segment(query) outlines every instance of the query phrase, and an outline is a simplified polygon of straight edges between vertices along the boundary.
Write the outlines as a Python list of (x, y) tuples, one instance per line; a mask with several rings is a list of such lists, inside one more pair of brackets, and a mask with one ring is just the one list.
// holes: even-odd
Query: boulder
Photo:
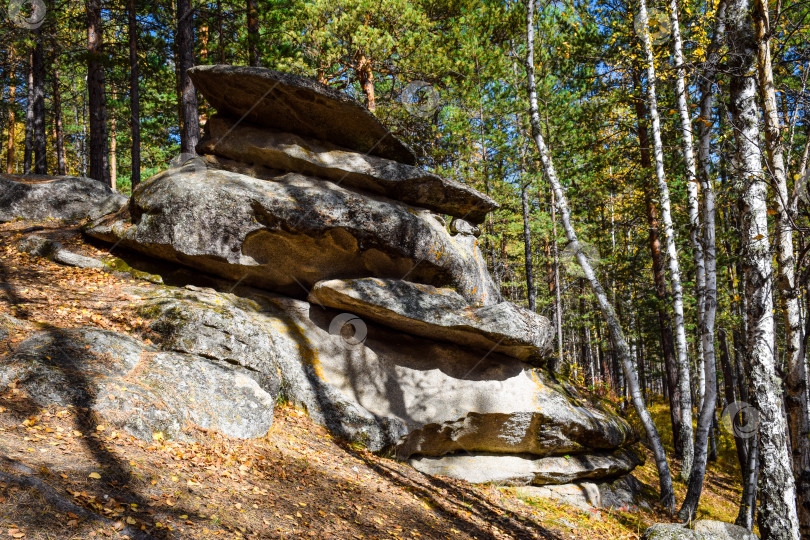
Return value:
[[(265, 313), (273, 319), (273, 339), (284, 384), (309, 410), (313, 405), (328, 425), (341, 425), (343, 403), (350, 402), (387, 423), (376, 430), (370, 449), (379, 450), (384, 440), (394, 441), (394, 452), (403, 460), (415, 454), (437, 456), (460, 451), (533, 454), (541, 456), (570, 452), (591, 453), (619, 448), (635, 441), (637, 436), (625, 421), (597, 404), (587, 401), (570, 388), (554, 382), (541, 370), (534, 369), (514, 358), (495, 353), (487, 355), (456, 344), (439, 342), (401, 333), (349, 314), (301, 301), (282, 297), (267, 298)], [(353, 335), (344, 335), (345, 326), (353, 327)], [(334, 395), (341, 396), (337, 406), (331, 405)]]
[(193, 426), (220, 431), (228, 436), (240, 438), (263, 436), (271, 426), (276, 397), (263, 390), (247, 372), (195, 355), (160, 352), (129, 337), (109, 331), (92, 328), (53, 330), (35, 335), (25, 340), (10, 354), (0, 359), (0, 391), (14, 383), (40, 406), (56, 405), (76, 407), (79, 411), (91, 410), (113, 425), (139, 438), (151, 440), (153, 433), (160, 432), (167, 436), (185, 438), (185, 429)]
[(157, 335), (156, 344), (163, 350), (194, 354), (239, 366), (252, 372), (262, 388), (272, 395), (279, 395), (281, 385), (276, 365), (277, 360), (270, 329), (265, 319), (256, 313), (260, 307), (254, 302), (228, 293), (217, 293), (211, 289), (188, 286), (181, 289), (168, 287), (147, 295), (139, 309), (141, 315), (152, 320), (150, 327)]
[(30, 235), (22, 239), (18, 244), (18, 249), (22, 252), (46, 258), (63, 265), (84, 268), (104, 268), (104, 263), (97, 259), (81, 255), (64, 248), (60, 242), (34, 235)]
[(0, 222), (5, 222), (20, 218), (32, 221), (51, 219), (71, 221), (78, 221), (86, 218), (95, 219), (118, 210), (128, 201), (126, 197), (113, 191), (107, 186), (96, 180), (80, 177), (63, 177), (39, 175), (19, 176), (0, 174)]
[(425, 210), (418, 210), (388, 199), (356, 193), (330, 182), (292, 173), (285, 174), (268, 181), (221, 170), (205, 169), (189, 164), (156, 175), (137, 187), (128, 209), (98, 221), (87, 232), (92, 236), (137, 250), (150, 256), (182, 264), (227, 278), (303, 298), (315, 283), (326, 279), (374, 276), (400, 278), (454, 288), (472, 305), (491, 305), (501, 302), (502, 298), (489, 275), (474, 236), (452, 235)]
[[(331, 180), (343, 186), (361, 189), (413, 205), (479, 223), (483, 221), (488, 212), (497, 208), (497, 203), (487, 196), (461, 183), (446, 179), (413, 166), (371, 155), (358, 153), (333, 144), (239, 121), (220, 115), (213, 115), (206, 124), (208, 136), (196, 146), (199, 154), (212, 154), (249, 164), (258, 164), (274, 169), (305, 174)], [(227, 169), (227, 162), (223, 162), (222, 167)]]
[(697, 520), (692, 524), (695, 532), (701, 533), (710, 540), (758, 540), (758, 536), (744, 528), (733, 524), (715, 520)]
[(685, 525), (679, 524), (660, 523), (653, 525), (646, 529), (641, 540), (715, 540), (710, 537), (708, 537), (701, 533), (688, 529)]
[(432, 476), (446, 476), (474, 483), (496, 483), (504, 485), (527, 485), (566, 484), (576, 480), (614, 478), (627, 474), (642, 462), (635, 452), (623, 450), (613, 452), (573, 455), (569, 456), (531, 457), (516, 455), (482, 454), (465, 453), (439, 457), (417, 456), (410, 459), (409, 463), (419, 471)]
[(712, 520), (698, 520), (692, 523), (693, 529), (688, 529), (686, 525), (676, 524), (656, 524), (648, 528), (643, 535), (642, 540), (758, 540), (757, 536), (744, 528), (728, 523)]
[(507, 302), (477, 308), (471, 307), (463, 297), (451, 289), (442, 289), (401, 280), (369, 278), (348, 280), (330, 280), (317, 283), (309, 294), (309, 301), (356, 314), (410, 334), (472, 347), (487, 352), (500, 352), (540, 366), (551, 351), (553, 343), (553, 332), (549, 320), (530, 311)]
[(636, 510), (640, 507), (651, 509), (643, 495), (649, 496), (649, 500), (656, 500), (656, 494), (635, 478), (631, 473), (620, 478), (598, 481), (585, 481), (567, 484), (530, 485), (517, 487), (514, 492), (520, 499), (545, 499), (565, 503), (584, 511), (594, 512), (600, 509), (609, 509), (623, 511), (629, 511)]
[(188, 72), (196, 88), (218, 112), (260, 125), (325, 141), (356, 151), (386, 158), (412, 165), (416, 163), (416, 157), (411, 149), (392, 135), (363, 105), (350, 96), (330, 88), (310, 79), (262, 68), (224, 65), (193, 66)]

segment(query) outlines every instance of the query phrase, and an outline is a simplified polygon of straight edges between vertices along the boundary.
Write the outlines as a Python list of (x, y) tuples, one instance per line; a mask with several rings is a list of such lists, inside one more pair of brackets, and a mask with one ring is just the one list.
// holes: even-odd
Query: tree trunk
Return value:
[(363, 53), (358, 53), (355, 70), (357, 78), (361, 86), (364, 96), (366, 107), (373, 112), (376, 110), (376, 101), (374, 83), (374, 76), (370, 60)]
[(128, 0), (127, 6), (130, 71), (130, 103), (131, 115), (130, 119), (131, 133), (131, 186), (133, 190), (137, 187), (141, 180), (141, 154), (140, 115), (138, 45), (137, 6), (136, 0)]
[[(684, 521), (693, 520), (696, 514), (703, 486), (710, 442), (714, 442), (712, 430), (715, 420), (715, 412), (717, 395), (716, 362), (714, 344), (714, 329), (717, 307), (716, 243), (715, 234), (715, 196), (711, 173), (711, 144), (713, 109), (713, 86), (720, 48), (725, 32), (725, 1), (721, 0), (716, 11), (716, 24), (713, 38), (708, 51), (706, 69), (700, 84), (701, 98), (700, 103), (698, 159), (700, 163), (699, 176), (692, 156), (692, 173), (698, 175), (693, 180), (699, 180), (703, 195), (703, 232), (701, 256), (702, 262), (703, 283), (699, 285), (699, 301), (704, 305), (698, 309), (703, 353), (702, 364), (704, 384), (700, 410), (695, 437), (694, 461), (685, 498), (679, 513), (679, 518)], [(690, 147), (684, 149), (687, 156), (691, 155), (691, 124), (687, 110), (681, 110), (682, 129)], [(674, 26), (677, 42), (675, 49), (680, 50), (680, 37), (677, 27), (677, 6), (672, 2)], [(686, 108), (684, 82), (679, 74), (678, 92), (683, 94), (679, 97), (679, 106)], [(684, 58), (676, 51), (676, 62), (682, 64)], [(692, 193), (690, 191), (690, 222), (691, 216)], [(697, 190), (695, 185), (695, 199), (697, 199)]]
[[(673, 44), (673, 58), (676, 69), (676, 89), (686, 175), (690, 239), (695, 263), (695, 275), (697, 322), (698, 333), (702, 327), (705, 308), (704, 298), (705, 280), (705, 266), (700, 234), (700, 208), (698, 190), (697, 167), (693, 150), (692, 129), (686, 85), (686, 75), (679, 21), (678, 0), (670, 0), (670, 8), (671, 36)], [(707, 353), (703, 349), (705, 344), (702, 338), (697, 340), (698, 362), (698, 405), (702, 407), (706, 385), (704, 365)]]
[(52, 88), (53, 90), (53, 106), (55, 138), (57, 162), (57, 175), (67, 175), (67, 166), (65, 148), (65, 142), (62, 112), (62, 107), (60, 91), (59, 78), (58, 62), (55, 58), (54, 63)]
[(527, 56), (526, 65), (532, 134), (539, 153), (544, 170), (555, 193), (557, 205), (565, 233), (570, 245), (576, 254), (577, 260), (593, 290), (607, 323), (614, 346), (622, 362), (626, 379), (634, 405), (651, 444), (659, 476), (662, 504), (671, 512), (674, 504), (674, 496), (670, 470), (666, 455), (658, 432), (642, 397), (637, 376), (628, 344), (615, 312), (590, 263), (580, 245), (572, 223), (566, 197), (556, 173), (550, 154), (542, 136), (534, 75), (534, 26), (533, 22), (534, 0), (527, 0)]
[(190, 0), (178, 0), (177, 44), (179, 76), (179, 87), (181, 96), (183, 144), (180, 152), (194, 155), (196, 146), (199, 140), (200, 132), (196, 92), (187, 70), (194, 66), (194, 37), (193, 33), (194, 19)]
[[(742, 399), (737, 390), (736, 382), (738, 379), (734, 369), (729, 352), (726, 332), (721, 327), (718, 331), (718, 339), (721, 349), (721, 364), (723, 371), (726, 407), (735, 402)], [(747, 455), (748, 449), (746, 441), (735, 432), (734, 434), (735, 444), (741, 475), (741, 481), (745, 481), (746, 475), (745, 473), (748, 461)]]
[[(16, 150), (15, 146), (16, 124), (16, 86), (12, 83), (9, 89), (8, 116), (8, 131), (6, 145), (6, 172), (13, 175), (15, 162), (15, 154)], [(12, 67), (14, 64), (13, 52), (10, 56), (10, 60)], [(13, 70), (9, 75), (9, 79), (13, 81)]]
[(557, 337), (558, 358), (551, 367), (552, 372), (559, 372), (564, 359), (562, 321), (563, 314), (560, 285), (559, 271), (560, 267), (559, 262), (559, 256), (557, 240), (556, 198), (553, 189), (551, 196), (552, 208), (552, 246), (554, 261), (554, 278), (555, 300), (555, 322)]
[(681, 407), (681, 430), (679, 435), (682, 441), (683, 457), (680, 475), (684, 479), (688, 478), (694, 457), (691, 411), (691, 389), (689, 363), (687, 352), (682, 288), (675, 234), (671, 213), (669, 191), (665, 176), (660, 121), (658, 113), (655, 80), (654, 54), (647, 26), (646, 0), (640, 0), (639, 19), (641, 27), (645, 30), (641, 33), (643, 47), (646, 59), (648, 108), (651, 121), (653, 140), (653, 153), (660, 201), (661, 215), (663, 221), (672, 290), (676, 348), (679, 370), (679, 380)]
[[(117, 135), (115, 111), (114, 107), (110, 115), (110, 161), (111, 187), (113, 191), (117, 191)], [(115, 102), (116, 98), (116, 93), (113, 87), (112, 94), (112, 101)]]
[(762, 158), (759, 146), (759, 112), (757, 108), (756, 58), (757, 44), (749, 15), (750, 7), (749, 0), (730, 0), (727, 13), (730, 83), (730, 106), (737, 153), (735, 176), (733, 186), (742, 202), (742, 220), (741, 235), (743, 246), (742, 260), (745, 278), (745, 297), (748, 303), (748, 356), (753, 389), (752, 398), (759, 415), (759, 434), (758, 451), (760, 455), (758, 524), (763, 537), (778, 540), (799, 540), (795, 485), (788, 448), (787, 427), (782, 406), (783, 398), (776, 369), (776, 357), (773, 349), (774, 333), (772, 278), (773, 274), (767, 218), (767, 181), (762, 174)]
[(258, 51), (259, 37), (259, 25), (258, 12), (256, 6), (256, 0), (247, 0), (247, 19), (248, 41), (248, 54), (249, 66), (258, 67), (261, 65), (260, 60), (260, 55)]
[(103, 33), (100, 0), (86, 0), (88, 48), (88, 66), (87, 81), (90, 134), (89, 149), (89, 176), (107, 185), (111, 185), (108, 158), (107, 112), (104, 68), (102, 64), (103, 44)]
[(530, 219), (528, 193), (529, 182), (523, 188), (521, 193), (522, 201), (523, 227), (525, 266), (528, 304), (531, 311), (536, 311), (536, 292), (534, 282), (531, 235), (530, 230)]
[(756, 434), (751, 442), (744, 474), (743, 488), (738, 515), (735, 521), (737, 525), (745, 528), (750, 531), (753, 529), (754, 521), (756, 513), (757, 486), (759, 467), (759, 447)]
[[(665, 306), (667, 294), (664, 257), (661, 248), (657, 214), (650, 187), (645, 184), (644, 188), (648, 230), (648, 240), (652, 261), (653, 279), (656, 295), (656, 307), (659, 326), (662, 355), (666, 369), (674, 448), (676, 457), (683, 457), (683, 439), (677, 435), (681, 433), (681, 417), (680, 388), (678, 384), (678, 367), (674, 352), (672, 332)], [(644, 122), (646, 108), (643, 100), (636, 98), (634, 102), (636, 113), (641, 165), (644, 171), (650, 171), (652, 167), (648, 132)], [(637, 71), (633, 69), (632, 73), (634, 89), (640, 89), (640, 81)]]
[(47, 174), (47, 137), (45, 113), (45, 89), (44, 46), (40, 28), (34, 31), (36, 42), (33, 50), (32, 59), (33, 91), (33, 126), (34, 174)]
[(806, 399), (807, 379), (801, 341), (802, 330), (799, 303), (799, 293), (796, 283), (793, 241), (792, 220), (796, 213), (788, 191), (782, 136), (780, 129), (771, 63), (769, 14), (767, 5), (761, 0), (755, 0), (753, 13), (758, 45), (757, 53), (760, 95), (762, 99), (767, 163), (774, 180), (776, 192), (774, 198), (776, 208), (775, 221), (777, 249), (779, 298), (784, 321), (784, 352), (786, 359), (786, 405), (794, 475), (796, 482), (797, 508), (802, 537), (810, 537), (810, 429)]
[(27, 97), (25, 123), (24, 154), (23, 174), (28, 175), (32, 173), (33, 147), (34, 111), (33, 105), (35, 100), (33, 66), (33, 54), (29, 54), (29, 61), (27, 83)]

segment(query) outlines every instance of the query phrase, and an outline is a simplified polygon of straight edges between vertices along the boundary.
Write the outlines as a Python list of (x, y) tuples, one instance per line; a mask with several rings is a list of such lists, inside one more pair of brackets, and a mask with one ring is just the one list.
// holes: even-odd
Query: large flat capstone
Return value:
[(416, 163), (416, 157), (410, 148), (391, 134), (363, 105), (350, 96), (307, 78), (262, 68), (224, 65), (193, 66), (188, 72), (196, 88), (217, 111), (261, 125), (330, 142), (356, 151), (386, 158), (412, 165)]

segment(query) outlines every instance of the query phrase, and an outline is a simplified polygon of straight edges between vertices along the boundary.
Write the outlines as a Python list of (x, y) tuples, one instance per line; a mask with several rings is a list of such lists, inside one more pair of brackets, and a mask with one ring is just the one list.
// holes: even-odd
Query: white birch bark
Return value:
[(701, 320), (701, 335), (704, 357), (705, 394), (702, 400), (695, 438), (695, 457), (684, 502), (679, 512), (679, 520), (690, 521), (695, 518), (703, 485), (708, 455), (708, 436), (713, 424), (717, 397), (716, 365), (714, 345), (714, 332), (717, 302), (716, 242), (715, 233), (715, 196), (711, 176), (711, 140), (713, 124), (713, 87), (720, 55), (720, 48), (725, 32), (725, 16), (726, 2), (721, 0), (717, 7), (715, 18), (716, 23), (700, 84), (700, 114), (698, 122), (698, 162), (700, 167), (698, 177), (703, 194), (703, 236), (702, 251), (705, 262), (705, 282), (703, 314)]
[(795, 213), (788, 190), (785, 160), (772, 72), (770, 44), (770, 28), (768, 8), (761, 0), (754, 0), (754, 18), (758, 44), (757, 55), (760, 94), (763, 102), (763, 112), (768, 169), (773, 176), (776, 193), (774, 197), (776, 229), (779, 295), (785, 330), (784, 349), (786, 360), (786, 404), (794, 475), (797, 486), (797, 507), (802, 536), (810, 538), (810, 485), (806, 484), (810, 476), (810, 429), (805, 395), (807, 381), (803, 351), (801, 346), (802, 330), (799, 301), (799, 293), (796, 283), (792, 223)]
[(631, 356), (631, 352), (615, 311), (597, 277), (578, 240), (576, 232), (573, 227), (566, 197), (558, 177), (549, 151), (545, 144), (540, 128), (534, 70), (534, 26), (533, 22), (534, 0), (527, 0), (527, 56), (526, 65), (532, 135), (538, 150), (544, 170), (551, 184), (566, 237), (575, 253), (579, 264), (596, 297), (603, 315), (606, 320), (614, 346), (623, 366), (627, 385), (633, 404), (642, 423), (652, 447), (658, 473), (662, 504), (671, 511), (674, 504), (674, 496), (670, 469), (660, 436), (647, 408), (640, 390), (637, 373)]
[(691, 470), (693, 458), (693, 435), (691, 414), (692, 410), (690, 373), (686, 342), (683, 300), (683, 294), (674, 227), (672, 219), (669, 192), (664, 169), (660, 122), (658, 113), (655, 80), (654, 54), (649, 33), (647, 28), (648, 18), (645, 0), (640, 0), (639, 23), (642, 30), (641, 39), (646, 59), (648, 105), (653, 138), (653, 152), (661, 210), (661, 215), (664, 228), (672, 289), (676, 348), (678, 359), (682, 422), (680, 435), (683, 447), (682, 467), (680, 474), (682, 478), (687, 479)]
[[(702, 329), (705, 309), (704, 298), (706, 283), (706, 274), (703, 250), (700, 237), (700, 207), (695, 157), (693, 149), (692, 126), (689, 110), (686, 86), (686, 74), (679, 21), (678, 0), (670, 0), (670, 9), (671, 35), (673, 43), (673, 57), (676, 68), (676, 86), (679, 118), (681, 125), (683, 152), (686, 168), (688, 207), (690, 228), (689, 232), (695, 263), (695, 279), (698, 329)], [(705, 344), (701, 338), (697, 343), (698, 359), (698, 405), (701, 409), (706, 390), (705, 366), (706, 358)]]
[(783, 409), (783, 397), (776, 368), (776, 355), (774, 350), (773, 269), (768, 232), (767, 205), (767, 182), (763, 172), (761, 151), (759, 147), (759, 112), (757, 106), (756, 60), (757, 45), (753, 32), (753, 22), (750, 17), (750, 0), (730, 0), (727, 13), (730, 83), (730, 108), (736, 147), (736, 169), (732, 183), (742, 202), (742, 222), (743, 262), (748, 324), (748, 353), (752, 386), (752, 401), (759, 413), (758, 444), (760, 458), (759, 491), (759, 525), (762, 536), (772, 540), (799, 540), (799, 532), (795, 486), (787, 440), (787, 426)]

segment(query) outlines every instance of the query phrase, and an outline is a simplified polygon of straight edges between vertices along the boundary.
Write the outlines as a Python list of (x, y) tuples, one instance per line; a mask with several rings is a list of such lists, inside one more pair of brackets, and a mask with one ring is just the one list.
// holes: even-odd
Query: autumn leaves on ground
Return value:
[[(39, 408), (13, 383), (0, 398), (0, 538), (76, 538), (117, 537), (128, 531), (142, 531), (156, 538), (549, 538), (611, 539), (636, 538), (651, 522), (668, 520), (650, 499), (651, 510), (585, 512), (551, 501), (521, 499), (514, 488), (473, 486), (459, 481), (424, 476), (402, 463), (338, 442), (323, 428), (310, 421), (305, 412), (282, 403), (277, 406), (275, 425), (264, 438), (248, 441), (228, 440), (217, 434), (196, 430), (188, 442), (166, 440), (159, 432), (147, 443), (115, 430), (101, 421), (77, 421), (87, 412), (68, 408)], [(60, 241), (72, 250), (104, 259), (109, 253), (84, 241), (78, 229), (18, 222), (0, 226), (0, 312), (27, 322), (26, 326), (0, 331), (0, 358), (33, 332), (46, 327), (71, 328), (89, 326), (125, 332), (147, 342), (150, 336), (149, 322), (138, 317), (133, 299), (125, 291), (129, 286), (159, 287), (126, 274), (111, 274), (98, 270), (70, 268), (17, 252), (16, 241), (31, 231)], [(729, 441), (721, 437), (721, 463), (711, 465), (699, 516), (733, 521), (739, 496), (739, 479)], [(60, 508), (36, 486), (51, 486), (51, 493), (109, 520), (100, 522)], [(652, 489), (658, 484), (649, 454), (646, 463), (635, 475)], [(19, 478), (22, 466), (40, 483), (25, 485), (8, 479)], [(667, 428), (665, 408), (653, 407), (663, 431)], [(677, 484), (679, 499), (685, 494), (685, 485)]]

